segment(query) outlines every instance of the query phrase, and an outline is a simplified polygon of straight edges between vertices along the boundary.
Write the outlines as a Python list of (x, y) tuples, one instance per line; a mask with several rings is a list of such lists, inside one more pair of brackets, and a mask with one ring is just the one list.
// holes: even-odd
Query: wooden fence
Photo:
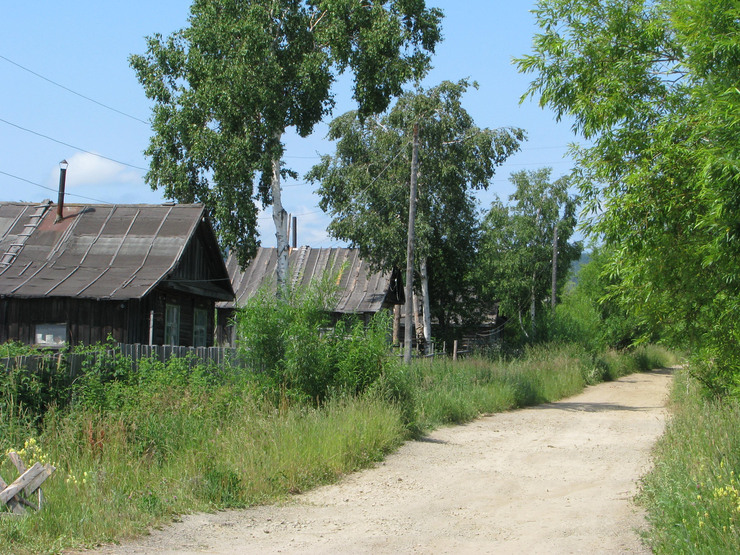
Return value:
[(6, 358), (0, 358), (0, 368), (9, 371), (19, 368), (24, 368), (31, 372), (68, 372), (70, 380), (80, 375), (86, 366), (94, 365), (100, 357), (112, 358), (118, 356), (130, 358), (134, 370), (138, 369), (140, 359), (153, 358), (164, 363), (173, 357), (184, 359), (192, 366), (199, 364), (211, 365), (221, 367), (226, 364), (242, 365), (235, 348), (209, 347), (188, 347), (165, 345), (118, 344), (115, 348), (111, 348), (80, 353), (63, 351), (38, 355), (25, 355)]

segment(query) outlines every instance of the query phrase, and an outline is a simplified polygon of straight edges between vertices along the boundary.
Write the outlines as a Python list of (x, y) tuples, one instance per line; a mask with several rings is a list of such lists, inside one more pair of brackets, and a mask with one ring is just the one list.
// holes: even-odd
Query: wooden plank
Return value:
[(34, 511), (38, 511), (40, 507), (28, 500), (21, 496), (16, 496), (13, 500), (18, 500), (21, 504), (34, 510)]
[(9, 451), (7, 455), (16, 468), (20, 474), (26, 473), (27, 468), (25, 464), (17, 453), (13, 451)]
[(38, 462), (36, 464), (25, 472), (9, 486), (0, 493), (0, 501), (7, 504), (8, 501), (22, 491), (41, 474), (46, 470), (42, 464)]
[[(20, 504), (18, 500), (14, 497), (10, 498), (6, 503), (13, 513), (17, 515), (21, 515), (26, 513), (26, 511)], [(4, 490), (8, 487), (6, 483), (0, 475), (0, 491)], [(0, 513), (1, 516), (4, 513)]]
[(23, 490), (24, 494), (28, 495), (32, 494), (39, 489), (42, 483), (51, 476), (56, 469), (55, 467), (47, 463), (47, 464), (43, 466), (42, 472), (41, 472), (36, 476), (27, 484)]

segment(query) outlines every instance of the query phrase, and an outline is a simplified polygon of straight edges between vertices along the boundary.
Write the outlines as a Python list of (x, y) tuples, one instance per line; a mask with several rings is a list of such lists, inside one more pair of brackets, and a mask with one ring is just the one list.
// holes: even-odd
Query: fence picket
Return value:
[(0, 358), (0, 369), (9, 372), (19, 368), (25, 368), (27, 372), (35, 373), (54, 368), (59, 370), (66, 362), (70, 383), (82, 374), (86, 361), (89, 367), (96, 364), (101, 356), (113, 356), (117, 350), (121, 356), (129, 358), (133, 366), (133, 370), (137, 371), (142, 358), (155, 358), (164, 363), (173, 357), (183, 358), (188, 357), (192, 359), (191, 366), (200, 362), (207, 365), (214, 365), (219, 367), (227, 363), (239, 364), (239, 359), (236, 348), (220, 347), (190, 347), (165, 345), (119, 344), (113, 349), (108, 349), (103, 353), (98, 352), (76, 353), (50, 353), (39, 355), (24, 355), (13, 357)]

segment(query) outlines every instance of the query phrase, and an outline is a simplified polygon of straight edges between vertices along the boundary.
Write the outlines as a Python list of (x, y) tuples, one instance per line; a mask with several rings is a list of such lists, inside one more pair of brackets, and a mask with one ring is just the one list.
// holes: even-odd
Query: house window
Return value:
[(203, 347), (207, 346), (208, 313), (206, 309), (200, 308), (194, 308), (193, 335), (193, 347)]
[(180, 305), (168, 304), (166, 305), (165, 322), (165, 331), (164, 344), (169, 345), (179, 345), (180, 319)]
[(65, 322), (60, 324), (37, 324), (35, 327), (35, 343), (38, 345), (48, 347), (56, 347), (65, 345), (67, 341), (67, 326)]

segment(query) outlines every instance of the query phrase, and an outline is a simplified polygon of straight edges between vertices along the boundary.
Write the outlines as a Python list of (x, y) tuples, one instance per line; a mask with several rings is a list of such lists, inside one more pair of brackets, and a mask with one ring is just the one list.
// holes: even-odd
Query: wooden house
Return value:
[[(366, 321), (375, 313), (404, 303), (404, 289), (400, 271), (386, 272), (372, 271), (370, 264), (360, 258), (358, 249), (349, 248), (315, 248), (304, 246), (289, 250), (289, 284), (293, 287), (306, 285), (328, 273), (337, 273), (337, 298), (332, 311), (332, 319), (336, 321), (343, 316), (352, 314)], [(226, 263), (235, 294), (235, 301), (217, 303), (217, 342), (222, 345), (233, 345), (234, 337), (231, 322), (236, 306), (242, 306), (263, 286), (275, 286), (275, 275), (277, 260), (277, 248), (259, 248), (256, 256), (242, 272), (234, 256), (229, 256)]]
[(46, 201), (40, 204), (18, 203), (0, 203), (0, 343), (12, 340), (46, 347), (103, 342), (110, 336), (117, 342), (159, 345), (209, 346), (213, 344), (216, 302), (234, 300), (231, 283), (212, 228), (202, 205), (64, 205), (61, 219), (53, 203)]

